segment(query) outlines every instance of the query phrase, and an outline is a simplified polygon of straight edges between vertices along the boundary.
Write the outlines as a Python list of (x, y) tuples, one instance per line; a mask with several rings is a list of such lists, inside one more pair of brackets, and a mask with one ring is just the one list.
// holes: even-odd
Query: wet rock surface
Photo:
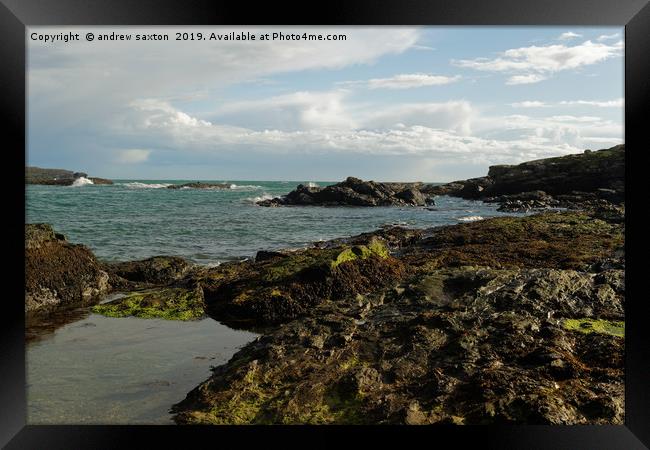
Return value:
[(334, 206), (423, 206), (435, 204), (433, 198), (421, 191), (422, 183), (382, 183), (371, 181), (365, 181), (349, 176), (345, 181), (326, 187), (316, 187), (301, 185), (285, 196), (257, 202), (260, 206), (311, 205)]
[(386, 229), (255, 262), (235, 263), (192, 273), (191, 278), (203, 287), (208, 313), (219, 320), (238, 320), (242, 326), (269, 325), (265, 334), (244, 348), (173, 408), (177, 423), (395, 423), (418, 424), (442, 423), (465, 424), (510, 423), (545, 424), (622, 423), (624, 410), (623, 357), (624, 337), (624, 231), (622, 222), (599, 219), (590, 212), (552, 212), (520, 218), (509, 217), (425, 230)]
[(157, 256), (142, 260), (111, 263), (103, 263), (104, 268), (111, 276), (113, 287), (130, 288), (136, 288), (141, 286), (158, 285), (165, 285), (179, 280), (190, 271), (193, 265), (183, 258), (174, 256)]
[(109, 277), (90, 250), (86, 246), (69, 243), (63, 235), (55, 232), (49, 224), (25, 224), (25, 311), (29, 314), (45, 314), (57, 309), (72, 307), (95, 302), (110, 289)]

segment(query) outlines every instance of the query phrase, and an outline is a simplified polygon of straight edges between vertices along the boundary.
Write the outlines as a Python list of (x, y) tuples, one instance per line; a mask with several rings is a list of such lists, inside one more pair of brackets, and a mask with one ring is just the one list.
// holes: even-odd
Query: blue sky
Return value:
[[(507, 164), (613, 146), (623, 142), (623, 28), (537, 27), (284, 27), (262, 28), (232, 27), (207, 28), (61, 27), (31, 27), (28, 31), (28, 165), (83, 170), (94, 176), (141, 179), (340, 180), (350, 175), (384, 181), (446, 181), (484, 175), (491, 164)], [(346, 41), (174, 41), (175, 31), (213, 33), (249, 31), (258, 35), (268, 32), (346, 34)], [(85, 33), (167, 33), (171, 41), (134, 42), (84, 41)], [(81, 42), (46, 42), (30, 39), (31, 33), (49, 34), (80, 32)]]

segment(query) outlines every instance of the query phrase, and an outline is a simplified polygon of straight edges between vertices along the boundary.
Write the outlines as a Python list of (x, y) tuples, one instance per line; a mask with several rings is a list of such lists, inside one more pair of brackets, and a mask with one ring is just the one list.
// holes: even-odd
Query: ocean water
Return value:
[[(348, 236), (374, 230), (383, 225), (397, 224), (409, 227), (427, 227), (452, 224), (500, 215), (495, 205), (448, 197), (437, 197), (434, 210), (417, 207), (290, 207), (268, 208), (255, 205), (256, 200), (286, 194), (302, 182), (235, 181), (215, 180), (211, 182), (231, 182), (231, 190), (165, 189), (168, 184), (182, 184), (189, 180), (117, 180), (114, 185), (81, 184), (68, 187), (32, 185), (27, 186), (26, 218), (28, 223), (45, 222), (52, 224), (57, 231), (65, 234), (71, 242), (87, 244), (100, 259), (111, 261), (139, 259), (157, 255), (180, 255), (200, 264), (213, 264), (234, 259), (253, 257), (258, 250), (301, 247), (316, 241)], [(322, 187), (332, 182), (314, 182)]]
[[(495, 205), (446, 197), (438, 197), (434, 208), (403, 207), (290, 207), (268, 208), (255, 206), (255, 200), (289, 193), (299, 182), (234, 181), (227, 190), (165, 189), (169, 183), (181, 184), (187, 180), (117, 180), (114, 185), (97, 185), (81, 182), (71, 187), (27, 185), (26, 222), (48, 222), (72, 242), (88, 245), (100, 259), (110, 261), (139, 259), (156, 255), (179, 255), (201, 264), (217, 264), (224, 261), (255, 256), (257, 250), (298, 247), (320, 240), (349, 236), (374, 230), (383, 225), (397, 224), (409, 227), (427, 227), (452, 224), (500, 215)], [(170, 407), (183, 399), (188, 392), (210, 376), (210, 367), (225, 363), (238, 349), (255, 338), (256, 334), (231, 329), (209, 318), (193, 322), (184, 322), (131, 318), (108, 318), (91, 313), (88, 307), (62, 314), (63, 320), (27, 328), (27, 422), (31, 424), (171, 424)], [(331, 183), (315, 182), (323, 186)]]

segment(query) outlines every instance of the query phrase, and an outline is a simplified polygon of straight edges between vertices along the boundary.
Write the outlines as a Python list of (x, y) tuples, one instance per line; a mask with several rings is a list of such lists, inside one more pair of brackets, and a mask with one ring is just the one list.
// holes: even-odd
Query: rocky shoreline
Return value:
[(180, 259), (168, 257), (102, 266), (113, 289), (132, 292), (125, 297), (93, 307), (96, 312), (115, 317), (133, 316), (191, 320), (208, 315), (232, 327), (265, 331), (263, 336), (242, 349), (174, 408), (176, 423), (445, 423), (468, 424), (499, 423), (541, 423), (546, 424), (623, 423), (624, 224), (610, 217), (600, 218), (593, 212), (550, 212), (524, 217), (507, 217), (425, 230), (389, 228), (292, 252), (261, 252), (255, 261), (233, 262), (210, 268), (185, 264)]
[[(468, 223), (424, 229), (388, 227), (360, 235), (323, 242), (298, 250), (260, 251), (254, 260), (232, 261), (213, 267), (196, 266), (178, 257), (164, 256), (122, 263), (99, 263), (86, 247), (71, 244), (45, 224), (26, 225), (26, 314), (36, 315), (77, 305), (94, 304), (91, 311), (109, 316), (195, 320), (207, 315), (233, 328), (263, 331), (263, 335), (243, 348), (171, 409), (177, 424), (620, 424), (624, 421), (624, 373), (625, 227), (624, 186), (617, 161), (624, 156), (622, 146), (602, 151), (491, 169), (487, 177), (436, 186), (374, 183), (372, 196), (352, 187), (373, 183), (350, 178), (331, 190), (299, 187), (292, 197), (331, 198), (332, 192), (350, 189), (346, 198), (368, 207), (395, 200), (396, 194), (412, 188), (424, 196), (453, 195), (499, 202), (502, 206), (547, 209), (563, 204), (571, 210), (551, 210), (521, 217), (499, 217)], [(560, 186), (550, 174), (552, 166), (571, 179)], [(126, 293), (122, 298), (98, 304), (110, 291)], [(581, 175), (576, 163), (591, 175)]]
[(488, 176), (453, 182), (438, 186), (429, 186), (423, 190), (429, 194), (453, 196), (501, 204), (499, 210), (517, 212), (542, 209), (553, 207), (574, 209), (579, 208), (622, 204), (625, 199), (625, 145), (619, 145), (611, 148), (595, 151), (587, 150), (581, 154), (531, 161), (516, 165), (490, 166)]

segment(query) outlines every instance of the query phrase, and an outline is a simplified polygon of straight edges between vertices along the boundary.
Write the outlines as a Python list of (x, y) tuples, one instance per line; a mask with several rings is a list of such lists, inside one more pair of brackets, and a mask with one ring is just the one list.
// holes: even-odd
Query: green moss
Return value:
[(592, 333), (598, 333), (607, 334), (619, 337), (624, 337), (625, 329), (625, 325), (623, 321), (611, 321), (600, 319), (592, 319), (587, 318), (583, 319), (565, 319), (563, 323), (564, 328), (572, 331), (576, 331), (587, 334)]
[(368, 245), (357, 245), (350, 248), (347, 248), (340, 252), (330, 264), (332, 269), (345, 262), (361, 259), (365, 259), (371, 257), (388, 258), (389, 252), (384, 243), (377, 239), (373, 239)]
[(203, 296), (200, 290), (189, 290), (177, 288), (165, 288), (167, 289), (152, 290), (133, 293), (127, 296), (108, 303), (92, 306), (92, 312), (106, 316), (119, 318), (131, 316), (142, 318), (158, 318), (168, 320), (178, 320), (185, 321), (198, 319), (204, 316)]
[(347, 360), (345, 362), (341, 363), (339, 367), (343, 371), (349, 370), (349, 369), (359, 365), (360, 364), (360, 360), (356, 356), (352, 356)]

